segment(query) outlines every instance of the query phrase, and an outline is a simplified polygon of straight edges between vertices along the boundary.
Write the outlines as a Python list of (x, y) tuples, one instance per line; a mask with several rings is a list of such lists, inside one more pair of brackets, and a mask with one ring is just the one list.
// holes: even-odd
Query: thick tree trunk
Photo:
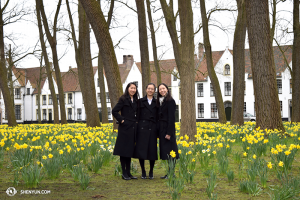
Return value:
[(102, 119), (102, 123), (109, 123), (108, 118), (108, 112), (107, 108), (106, 99), (105, 85), (104, 81), (103, 66), (103, 62), (100, 54), (99, 52), (98, 59), (98, 73), (99, 81), (100, 91), (101, 109)]
[(292, 122), (300, 122), (300, 106), (299, 102), (300, 96), (300, 87), (299, 89), (300, 81), (300, 33), (299, 12), (299, 2), (298, 0), (294, 0), (293, 20), (293, 24), (294, 38), (293, 45), (292, 66), (293, 70), (292, 77)]
[(219, 122), (221, 123), (225, 123), (227, 122), (223, 100), (221, 91), (218, 79), (215, 72), (213, 64), (211, 48), (210, 39), (209, 40), (208, 20), (206, 14), (205, 0), (200, 0), (200, 6), (202, 21), (203, 30), (204, 44), (205, 49), (207, 66), (208, 74), (210, 78), (213, 88), (215, 96), (216, 103), (218, 111), (219, 118)]
[(40, 125), (42, 120), (41, 117), (41, 97), (40, 99), (41, 93), (41, 83), (43, 78), (42, 77), (42, 64), (43, 56), (41, 56), (40, 64), (39, 79), (37, 81), (37, 86), (38, 92), (37, 96), (38, 102), (37, 101), (38, 109), (38, 122)]
[[(39, 36), (42, 49), (42, 53), (45, 61), (46, 70), (47, 74), (48, 82), (51, 94), (53, 105), (54, 123), (55, 124), (59, 124), (59, 116), (58, 103), (54, 86), (52, 75), (52, 71), (49, 60), (46, 48), (46, 45), (44, 41), (44, 34), (43, 32), (41, 18), (40, 13), (40, 9), (39, 0), (36, 0), (36, 7), (37, 17), (39, 32)], [(42, 79), (42, 76), (40, 76), (40, 79)], [(41, 66), (42, 68), (42, 63)], [(40, 120), (40, 115), (39, 118)]]
[(141, 58), (142, 78), (142, 92), (144, 97), (146, 94), (146, 90), (144, 89), (147, 84), (150, 83), (150, 65), (149, 60), (148, 41), (147, 33), (146, 20), (146, 16), (145, 11), (144, 0), (136, 0), (137, 11), (138, 17), (139, 37), (140, 51)]
[(178, 4), (180, 19), (181, 41), (181, 66), (180, 75), (181, 85), (180, 83), (182, 93), (181, 98), (181, 108), (182, 112), (181, 119), (182, 124), (181, 125), (181, 132), (187, 134), (192, 140), (197, 132), (196, 128), (195, 105), (195, 98), (190, 98), (195, 96), (195, 84), (194, 66), (194, 39), (193, 18), (193, 14), (192, 10), (191, 3), (184, 0), (179, 0)]
[(93, 127), (100, 126), (100, 121), (98, 112), (96, 94), (95, 89), (94, 76), (92, 64), (91, 60), (90, 41), (89, 22), (85, 13), (85, 12), (80, 3), (79, 4), (79, 52), (82, 63), (81, 65), (78, 65), (78, 73), (81, 80), (80, 87), (81, 85), (81, 91), (84, 91), (83, 95), (85, 96), (85, 100), (84, 104), (87, 117), (87, 126)]
[(13, 104), (13, 107), (15, 107), (14, 100), (14, 85), (13, 80), (12, 76), (13, 78), (13, 73), (12, 69), (14, 64), (13, 64), (11, 52), (11, 45), (9, 45), (8, 61), (8, 70), (7, 68), (8, 76), (8, 86), (10, 89), (11, 100)]
[(244, 125), (243, 113), (244, 103), (245, 76), (245, 47), (246, 25), (246, 21), (245, 4), (243, 0), (237, 0), (238, 14), (235, 32), (234, 36), (233, 49), (233, 90), (232, 101), (231, 124), (234, 125)]
[[(2, 94), (4, 99), (5, 109), (6, 114), (7, 112), (8, 125), (11, 126), (16, 126), (17, 124), (16, 120), (14, 107), (13, 105), (13, 101), (11, 98), (10, 92), (8, 86), (7, 71), (5, 62), (4, 47), (4, 32), (3, 28), (4, 24), (3, 23), (3, 19), (1, 7), (0, 8), (0, 60), (0, 89), (2, 90)], [(14, 89), (12, 88), (11, 88), (12, 90)]]
[(282, 122), (276, 80), (276, 76), (272, 45), (270, 38), (270, 28), (268, 0), (246, 0), (246, 13), (250, 52), (251, 66), (252, 70), (255, 99), (256, 123), (256, 127), (260, 127), (262, 129), (277, 129), (284, 132), (285, 130)]
[[(122, 89), (122, 85), (120, 76), (119, 69), (115, 53), (113, 44), (110, 35), (107, 23), (101, 10), (99, 3), (95, 0), (80, 0), (81, 3), (86, 13), (95, 35), (103, 62), (106, 75), (107, 81), (111, 102), (111, 107), (115, 106), (119, 98), (123, 93)], [(114, 126), (114, 129), (118, 127), (115, 125)], [(115, 118), (114, 123), (115, 123)]]
[[(152, 17), (150, 5), (150, 0), (146, 0), (147, 6), (147, 10), (149, 23), (151, 35), (152, 43), (153, 56), (154, 60), (154, 64), (156, 72), (157, 78), (157, 84), (158, 86), (161, 82), (161, 73), (158, 60), (157, 53), (156, 39), (155, 35), (155, 31), (154, 29)], [(150, 75), (150, 82), (151, 80), (151, 74)], [(151, 69), (150, 72), (151, 73)]]
[(46, 15), (44, 9), (43, 0), (39, 0), (40, 2), (40, 8), (41, 14), (43, 21), (44, 26), (46, 35), (48, 40), (51, 47), (53, 59), (53, 63), (55, 71), (56, 80), (58, 88), (59, 95), (61, 122), (61, 124), (65, 124), (67, 123), (66, 116), (65, 101), (64, 96), (64, 92), (62, 83), (62, 79), (59, 66), (57, 51), (56, 28), (57, 20), (62, 0), (59, 0), (54, 20), (53, 32), (53, 36), (51, 36), (51, 35), (48, 24)]

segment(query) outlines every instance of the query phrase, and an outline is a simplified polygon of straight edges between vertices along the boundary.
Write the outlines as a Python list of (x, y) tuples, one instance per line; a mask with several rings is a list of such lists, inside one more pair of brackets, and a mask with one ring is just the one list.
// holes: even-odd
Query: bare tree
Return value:
[(44, 0), (39, 0), (40, 4), (40, 11), (42, 18), (45, 31), (48, 41), (51, 47), (53, 59), (53, 63), (55, 71), (56, 80), (58, 88), (60, 107), (61, 120), (61, 124), (67, 124), (66, 115), (65, 105), (64, 92), (62, 83), (62, 79), (60, 71), (58, 58), (57, 51), (57, 41), (56, 37), (57, 29), (57, 22), (62, 0), (59, 0), (57, 7), (57, 8), (54, 19), (53, 30), (53, 36), (51, 35), (47, 19), (44, 8), (43, 1)]
[(246, 0), (246, 12), (247, 24), (249, 39), (251, 66), (252, 70), (255, 100), (256, 122), (256, 127), (260, 127), (262, 129), (277, 129), (284, 132), (285, 130), (282, 123), (276, 80), (276, 76), (274, 60), (272, 48), (270, 28), (268, 0)]
[(245, 48), (246, 26), (246, 21), (245, 4), (244, 0), (237, 0), (238, 14), (234, 36), (233, 49), (233, 90), (232, 101), (231, 124), (234, 125), (244, 125), (243, 111), (244, 105), (245, 73)]
[(206, 14), (205, 0), (200, 0), (200, 6), (202, 21), (203, 32), (204, 44), (205, 49), (207, 66), (208, 74), (210, 78), (212, 84), (218, 111), (219, 118), (219, 122), (223, 123), (227, 122), (223, 100), (221, 91), (218, 79), (215, 72), (213, 64), (211, 46), (209, 37), (208, 22), (208, 18)]

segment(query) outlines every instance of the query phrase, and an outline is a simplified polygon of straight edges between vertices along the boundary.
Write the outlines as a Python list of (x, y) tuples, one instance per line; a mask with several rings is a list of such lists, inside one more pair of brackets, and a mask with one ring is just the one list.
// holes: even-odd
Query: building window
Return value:
[(197, 96), (199, 97), (203, 97), (204, 96), (203, 87), (203, 83), (198, 83), (197, 86)]
[(15, 88), (15, 99), (21, 99), (20, 90), (20, 88)]
[(101, 97), (99, 92), (98, 94), (97, 103), (101, 103)]
[(156, 100), (157, 98), (157, 92), (155, 92), (154, 95), (153, 95)]
[(290, 79), (290, 92), (292, 95), (292, 79)]
[(212, 83), (210, 83), (210, 96), (214, 96), (214, 92)]
[(77, 110), (77, 120), (82, 120), (82, 110), (83, 109), (79, 108)]
[(30, 95), (30, 88), (27, 88), (27, 95)]
[(204, 104), (202, 103), (200, 104), (198, 104), (198, 118), (204, 118)]
[(66, 94), (64, 94), (64, 99), (65, 105), (67, 103), (66, 100)]
[(37, 94), (36, 97), (36, 105), (38, 105), (39, 99)]
[(15, 112), (16, 120), (21, 120), (21, 105), (15, 105)]
[(49, 100), (49, 105), (52, 105), (53, 103), (52, 96), (50, 94), (48, 98), (49, 98), (48, 102)]
[(246, 102), (244, 102), (244, 116), (247, 112), (246, 111)]
[(72, 108), (68, 108), (68, 120), (72, 120)]
[(72, 104), (72, 93), (68, 93), (68, 103), (71, 104)]
[(231, 82), (225, 82), (225, 96), (231, 96)]
[(282, 105), (282, 101), (278, 101), (280, 102), (280, 105), (281, 117), (283, 116)]
[(43, 99), (42, 104), (45, 105), (46, 105), (46, 95), (42, 95), (42, 101)]
[(106, 102), (109, 103), (110, 103), (109, 92), (106, 92)]
[(59, 106), (59, 94), (56, 94), (57, 102)]
[(45, 109), (42, 110), (43, 114), (43, 120), (46, 121), (47, 119), (47, 110)]
[(173, 81), (177, 81), (177, 76), (175, 75), (173, 75)]
[(278, 94), (282, 94), (282, 80), (281, 79), (277, 79), (277, 82)]
[(217, 118), (217, 108), (216, 103), (211, 103), (211, 118)]
[(227, 63), (225, 66), (225, 75), (230, 75), (230, 67)]
[(111, 119), (112, 115), (111, 117), (112, 114), (111, 109), (111, 107), (108, 107), (107, 109), (108, 115), (108, 119)]
[(52, 122), (52, 109), (48, 109), (49, 121), (51, 120)]
[(36, 113), (36, 118), (38, 121), (39, 115), (39, 113), (37, 108)]

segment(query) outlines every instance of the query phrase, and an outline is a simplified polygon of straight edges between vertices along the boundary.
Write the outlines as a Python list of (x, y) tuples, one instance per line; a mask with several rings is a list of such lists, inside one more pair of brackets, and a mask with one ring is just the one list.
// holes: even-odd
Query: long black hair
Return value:
[(128, 90), (131, 85), (134, 85), (136, 88), (136, 92), (133, 96), (133, 99), (137, 102), (139, 98), (138, 88), (135, 82), (130, 82), (126, 87), (124, 94), (120, 97), (120, 98), (124, 100), (128, 97), (129, 99), (130, 97)]
[(165, 83), (162, 83), (158, 85), (157, 90), (157, 95), (156, 106), (159, 107), (160, 105), (159, 98), (163, 96), (159, 93), (159, 87), (162, 85), (166, 87), (167, 89), (167, 93), (164, 100), (167, 101), (169, 101), (173, 99), (170, 93), (170, 91), (168, 87)]

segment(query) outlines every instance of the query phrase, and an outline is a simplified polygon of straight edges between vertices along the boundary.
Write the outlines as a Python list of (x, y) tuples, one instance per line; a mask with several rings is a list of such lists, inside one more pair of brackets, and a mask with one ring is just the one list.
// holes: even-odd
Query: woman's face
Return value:
[(168, 91), (166, 87), (164, 85), (160, 85), (159, 88), (159, 92), (161, 96), (165, 96), (166, 95)]
[(153, 85), (148, 85), (146, 91), (147, 95), (149, 96), (153, 96), (153, 95), (155, 91), (155, 89)]
[(128, 92), (131, 97), (136, 93), (136, 86), (133, 84), (131, 84), (128, 89)]

